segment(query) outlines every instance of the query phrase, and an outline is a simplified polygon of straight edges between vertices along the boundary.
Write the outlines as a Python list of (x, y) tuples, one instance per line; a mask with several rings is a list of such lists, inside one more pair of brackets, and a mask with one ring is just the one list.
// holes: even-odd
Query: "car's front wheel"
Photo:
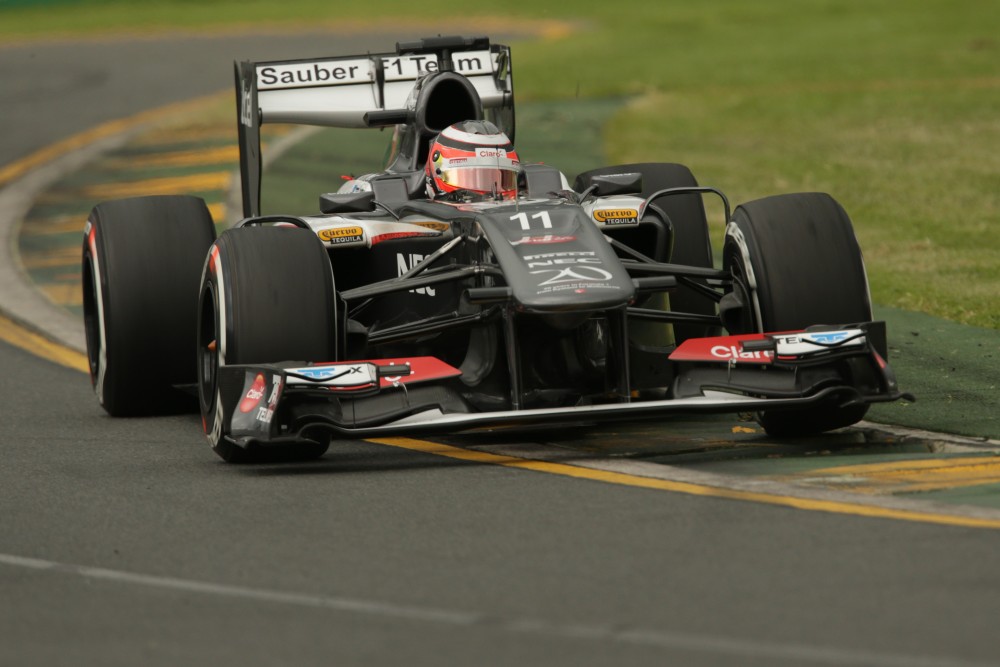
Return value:
[(222, 234), (209, 251), (203, 273), (197, 332), (198, 384), (204, 428), (214, 451), (227, 462), (254, 462), (274, 460), (304, 460), (323, 456), (329, 445), (329, 437), (274, 448), (258, 449), (241, 447), (229, 438), (218, 380), (218, 367), (230, 364), (262, 364), (286, 361), (309, 362), (333, 361), (337, 359), (336, 302), (331, 264), (324, 247), (311, 231), (281, 227), (247, 227), (230, 230)]
[[(798, 331), (812, 325), (844, 325), (871, 321), (872, 313), (867, 278), (860, 248), (846, 212), (831, 196), (821, 193), (798, 193), (768, 197), (743, 204), (736, 209), (727, 229), (724, 248), (724, 266), (733, 274), (734, 303), (743, 304), (738, 312), (723, 314), (731, 333)], [(850, 425), (862, 419), (869, 408), (866, 404), (821, 404), (807, 409), (762, 411), (757, 419), (769, 434), (781, 436), (809, 435)]]

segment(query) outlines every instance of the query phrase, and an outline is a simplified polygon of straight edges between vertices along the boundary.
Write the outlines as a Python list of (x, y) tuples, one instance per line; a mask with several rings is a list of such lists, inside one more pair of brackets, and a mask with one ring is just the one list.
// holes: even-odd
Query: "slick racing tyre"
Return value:
[[(724, 248), (724, 264), (734, 277), (734, 290), (742, 307), (726, 320), (731, 333), (791, 331), (822, 324), (841, 325), (871, 321), (872, 313), (867, 278), (860, 248), (846, 212), (831, 196), (821, 193), (799, 193), (769, 197), (743, 204), (737, 208), (727, 229)], [(804, 409), (762, 411), (757, 419), (769, 434), (780, 436), (809, 435), (850, 425), (862, 419), (867, 411), (868, 405), (824, 405)]]
[(221, 395), (218, 383), (218, 368), (223, 365), (291, 361), (316, 362), (336, 360), (336, 304), (331, 263), (323, 246), (313, 232), (296, 228), (255, 226), (229, 230), (222, 234), (210, 250), (204, 267), (197, 329), (198, 387), (204, 426), (213, 450), (224, 460), (232, 463), (314, 459), (322, 456), (328, 448), (329, 436), (271, 448), (242, 448), (227, 438)]
[[(699, 193), (659, 197), (651, 203), (667, 214), (673, 229), (673, 249), (670, 257), (656, 258), (661, 261), (704, 268), (713, 268), (713, 260), (709, 230), (702, 197)], [(634, 163), (596, 169), (585, 172), (577, 176), (574, 187), (579, 191), (589, 176), (613, 173), (642, 173), (642, 197), (646, 197), (658, 191), (670, 188), (697, 186), (697, 181), (688, 167), (673, 163)], [(715, 316), (716, 312), (715, 304), (687, 287), (682, 286), (670, 294), (669, 301), (671, 310)], [(673, 324), (674, 336), (677, 345), (689, 338), (719, 335), (718, 327), (704, 324)], [(635, 248), (643, 253), (642, 248)]]
[(195, 407), (192, 401), (175, 387), (195, 385), (195, 334), (200, 271), (207, 251), (216, 236), (210, 213), (201, 199), (185, 196), (151, 196), (104, 202), (94, 207), (86, 223), (82, 261), (83, 308), (88, 360), (92, 384), (103, 408), (112, 416), (148, 415)]

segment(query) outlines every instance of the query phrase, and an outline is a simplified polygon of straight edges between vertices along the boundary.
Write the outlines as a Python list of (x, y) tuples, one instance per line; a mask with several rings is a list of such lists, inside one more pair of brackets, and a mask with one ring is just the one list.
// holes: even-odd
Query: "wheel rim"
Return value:
[[(203, 418), (207, 418), (212, 412), (212, 407), (216, 400), (219, 361), (218, 338), (218, 309), (216, 303), (217, 295), (212, 283), (208, 282), (203, 290), (201, 302), (201, 310), (197, 344), (198, 354), (198, 374), (199, 396)], [(205, 428), (207, 434), (209, 425), (206, 420)]]
[(100, 319), (94, 282), (96, 278), (90, 256), (85, 256), (82, 269), (84, 325), (89, 369), (92, 384), (96, 385), (99, 374), (99, 364), (101, 345)]

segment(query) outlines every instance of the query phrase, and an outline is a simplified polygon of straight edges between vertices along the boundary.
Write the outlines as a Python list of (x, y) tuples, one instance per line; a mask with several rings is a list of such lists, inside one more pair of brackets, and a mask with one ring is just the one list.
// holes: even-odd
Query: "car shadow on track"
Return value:
[(253, 477), (266, 477), (365, 474), (379, 474), (396, 472), (477, 466), (481, 467), (490, 464), (471, 461), (464, 461), (355, 440), (333, 441), (328, 452), (321, 458), (311, 461), (262, 463), (230, 466), (239, 473)]

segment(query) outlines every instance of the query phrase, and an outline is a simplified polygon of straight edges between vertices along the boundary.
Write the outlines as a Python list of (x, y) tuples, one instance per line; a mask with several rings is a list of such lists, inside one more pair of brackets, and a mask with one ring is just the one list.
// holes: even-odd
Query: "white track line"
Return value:
[(886, 667), (987, 667), (996, 663), (972, 662), (956, 658), (910, 655), (851, 650), (805, 644), (780, 643), (711, 635), (669, 632), (642, 628), (625, 628), (615, 625), (577, 625), (526, 618), (506, 618), (491, 616), (485, 613), (396, 604), (346, 597), (302, 594), (135, 573), (5, 554), (0, 554), (0, 565), (121, 584), (237, 599), (452, 626), (472, 627), (561, 639), (607, 642), (718, 655), (791, 661), (796, 664)]

